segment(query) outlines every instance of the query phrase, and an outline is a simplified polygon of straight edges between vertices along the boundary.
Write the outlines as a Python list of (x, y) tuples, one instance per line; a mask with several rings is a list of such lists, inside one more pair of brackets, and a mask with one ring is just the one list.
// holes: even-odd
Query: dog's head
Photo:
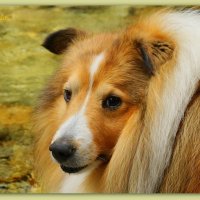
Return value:
[(108, 162), (112, 154), (115, 145), (126, 123), (130, 116), (144, 105), (149, 81), (158, 68), (170, 59), (172, 56), (173, 45), (162, 36), (155, 32), (147, 33), (143, 32), (137, 27), (121, 33), (105, 34), (92, 35), (72, 28), (58, 31), (49, 35), (44, 42), (43, 46), (55, 54), (62, 54), (64, 58), (62, 66), (50, 82), (43, 95), (43, 105), (46, 110), (52, 109), (51, 116), (49, 116), (53, 121), (56, 130), (54, 134), (49, 148), (54, 158), (65, 172), (74, 173), (94, 163), (98, 160), (101, 162)]

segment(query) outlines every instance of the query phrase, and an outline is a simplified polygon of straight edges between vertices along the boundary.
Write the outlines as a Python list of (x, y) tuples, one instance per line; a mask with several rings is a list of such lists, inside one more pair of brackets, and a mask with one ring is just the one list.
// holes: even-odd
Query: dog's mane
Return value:
[(183, 12), (168, 12), (152, 16), (152, 18), (146, 20), (144, 26), (154, 26), (159, 23), (160, 28), (172, 37), (176, 43), (175, 55), (173, 60), (161, 68), (163, 69), (151, 79), (149, 87), (146, 106), (131, 117), (119, 139), (111, 160), (106, 170), (105, 179), (105, 188), (106, 192), (121, 192), (148, 193), (157, 192), (159, 188), (164, 175), (164, 171), (169, 164), (176, 135), (181, 119), (188, 104), (194, 93), (200, 78), (200, 54), (199, 50), (200, 38), (200, 15), (195, 11), (187, 11)]

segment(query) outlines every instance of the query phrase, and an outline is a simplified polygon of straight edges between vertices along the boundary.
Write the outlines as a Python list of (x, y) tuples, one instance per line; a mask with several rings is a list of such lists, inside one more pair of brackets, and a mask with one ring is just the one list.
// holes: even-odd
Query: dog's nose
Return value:
[(76, 149), (73, 145), (59, 142), (57, 142), (56, 141), (50, 145), (49, 149), (52, 153), (53, 157), (59, 162), (62, 163), (66, 161), (69, 157), (73, 156), (76, 150)]

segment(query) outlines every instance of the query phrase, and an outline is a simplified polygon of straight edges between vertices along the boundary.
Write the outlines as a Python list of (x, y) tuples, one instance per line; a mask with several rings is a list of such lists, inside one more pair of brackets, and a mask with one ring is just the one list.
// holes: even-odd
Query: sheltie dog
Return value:
[(149, 17), (141, 18), (138, 22), (124, 30), (116, 33), (107, 33), (93, 34), (71, 28), (60, 30), (51, 34), (45, 39), (43, 46), (51, 52), (64, 55), (62, 65), (49, 82), (41, 96), (35, 114), (35, 132), (36, 136), (35, 153), (35, 162), (37, 177), (45, 192), (75, 193), (80, 192), (125, 193), (149, 193), (162, 192), (167, 193), (200, 192), (200, 42), (200, 17), (197, 11), (171, 11), (167, 10), (155, 13)]

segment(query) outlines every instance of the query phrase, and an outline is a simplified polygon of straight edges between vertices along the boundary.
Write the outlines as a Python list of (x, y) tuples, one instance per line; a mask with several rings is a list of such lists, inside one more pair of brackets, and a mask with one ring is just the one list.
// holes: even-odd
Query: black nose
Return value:
[(73, 156), (76, 150), (76, 149), (73, 145), (59, 142), (57, 142), (56, 141), (50, 145), (49, 149), (52, 153), (53, 157), (59, 162), (62, 163), (66, 161), (69, 157)]

